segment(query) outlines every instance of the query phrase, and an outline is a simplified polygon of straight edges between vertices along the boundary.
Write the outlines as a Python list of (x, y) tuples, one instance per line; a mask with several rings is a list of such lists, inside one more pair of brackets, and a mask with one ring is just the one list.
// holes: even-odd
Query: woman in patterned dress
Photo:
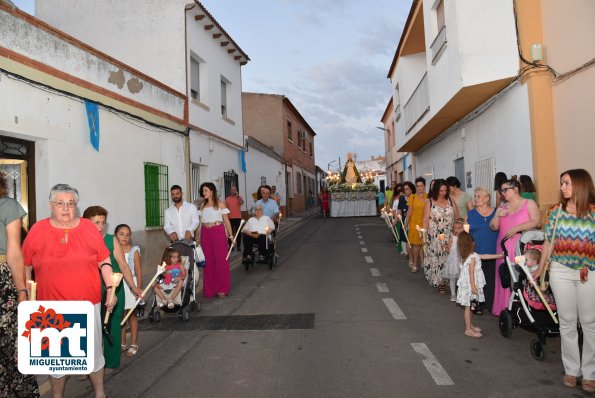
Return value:
[(440, 294), (446, 294), (446, 289), (443, 276), (443, 270), (448, 255), (447, 250), (449, 240), (452, 233), (453, 225), (455, 219), (459, 218), (457, 206), (453, 204), (449, 196), (449, 189), (448, 185), (444, 179), (436, 179), (430, 191), (429, 199), (426, 203), (424, 209), (423, 227), (427, 232), (427, 251), (424, 262), (424, 275), (431, 286), (438, 287)]
[(27, 292), (25, 282), (25, 271), (22, 251), (20, 243), (22, 223), (21, 219), (26, 213), (17, 201), (6, 196), (8, 190), (4, 175), (0, 172), (0, 337), (0, 397), (39, 397), (39, 392), (35, 376), (21, 374), (17, 367), (18, 362), (17, 355), (17, 304), (27, 299)]

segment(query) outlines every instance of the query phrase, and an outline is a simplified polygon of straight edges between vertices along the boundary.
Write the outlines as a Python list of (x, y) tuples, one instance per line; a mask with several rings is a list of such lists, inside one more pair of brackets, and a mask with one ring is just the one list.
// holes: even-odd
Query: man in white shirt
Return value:
[(264, 260), (264, 255), (267, 251), (266, 246), (266, 242), (267, 236), (273, 232), (275, 228), (275, 226), (272, 220), (269, 216), (263, 215), (263, 206), (257, 203), (254, 208), (255, 212), (255, 216), (250, 218), (246, 223), (242, 231), (244, 235), (243, 239), (244, 245), (243, 257), (245, 261), (251, 257), (253, 244), (257, 243), (259, 250), (260, 260)]
[(164, 229), (170, 240), (175, 241), (183, 239), (187, 241), (193, 241), (194, 232), (197, 228), (199, 224), (198, 210), (195, 205), (187, 202), (183, 200), (183, 195), (182, 188), (178, 185), (173, 185), (170, 190), (171, 198), (173, 202), (172, 206), (166, 209), (164, 217)]

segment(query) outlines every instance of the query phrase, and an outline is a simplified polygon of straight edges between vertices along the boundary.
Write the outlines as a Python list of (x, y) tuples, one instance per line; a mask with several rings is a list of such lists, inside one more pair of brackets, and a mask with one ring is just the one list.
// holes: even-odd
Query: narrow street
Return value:
[[(234, 269), (232, 294), (227, 299), (203, 300), (203, 310), (185, 324), (169, 317), (157, 325), (142, 321), (139, 354), (131, 360), (123, 357), (122, 368), (105, 378), (109, 397), (375, 397), (528, 396), (551, 397), (570, 396), (572, 392), (558, 382), (562, 374), (558, 340), (551, 338), (545, 362), (537, 362), (530, 356), (529, 343), (534, 335), (523, 330), (516, 330), (508, 341), (499, 335), (497, 318), (487, 315), (477, 317), (477, 323), (484, 331), (484, 338), (473, 339), (463, 335), (463, 311), (427, 285), (422, 273), (411, 274), (403, 257), (398, 255), (385, 226), (380, 218), (323, 219), (317, 215), (302, 223), (279, 243), (280, 265), (270, 273), (263, 264), (246, 273), (241, 266)], [(67, 385), (67, 396), (90, 396), (90, 384), (72, 378)]]

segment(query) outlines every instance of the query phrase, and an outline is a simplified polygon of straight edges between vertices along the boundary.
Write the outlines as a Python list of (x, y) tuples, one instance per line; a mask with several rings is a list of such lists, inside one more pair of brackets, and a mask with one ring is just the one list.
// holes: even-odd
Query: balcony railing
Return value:
[(427, 77), (427, 72), (422, 78), (415, 90), (407, 102), (404, 107), (404, 117), (406, 134), (408, 134), (411, 130), (418, 122), (430, 109), (429, 100), (429, 95)]
[(446, 25), (443, 25), (431, 45), (432, 57), (432, 65), (438, 60), (438, 56), (443, 48), (447, 44), (446, 31)]

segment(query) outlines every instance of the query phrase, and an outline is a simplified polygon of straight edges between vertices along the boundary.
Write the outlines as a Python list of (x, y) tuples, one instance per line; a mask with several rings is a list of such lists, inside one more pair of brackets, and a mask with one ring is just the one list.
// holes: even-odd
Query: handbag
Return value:
[(195, 245), (194, 252), (194, 258), (196, 265), (200, 268), (204, 268), (206, 264), (206, 259), (203, 251), (200, 245), (201, 244), (196, 243)]
[(542, 292), (546, 292), (549, 287), (549, 273), (551, 265), (551, 256), (555, 244), (556, 236), (557, 225), (561, 211), (562, 204), (559, 204), (558, 210), (555, 221), (554, 228), (552, 235), (552, 242), (551, 240), (547, 258), (545, 262), (544, 268), (540, 276), (539, 283), (539, 287)]

